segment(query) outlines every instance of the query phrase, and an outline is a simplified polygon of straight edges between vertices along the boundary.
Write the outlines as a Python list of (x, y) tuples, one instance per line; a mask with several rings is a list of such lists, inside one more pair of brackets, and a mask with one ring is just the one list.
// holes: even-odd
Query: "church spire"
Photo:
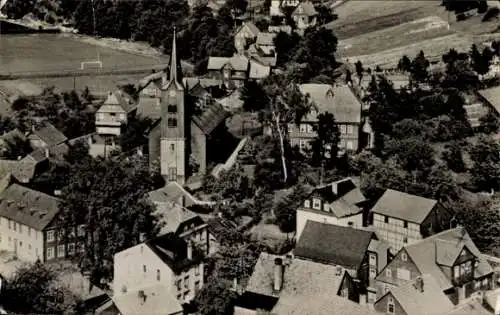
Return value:
[(169, 78), (170, 82), (175, 82), (176, 84), (180, 84), (179, 80), (183, 80), (179, 76), (183, 75), (182, 74), (180, 70), (177, 58), (176, 37), (176, 28), (174, 25), (172, 47), (170, 61), (170, 76)]

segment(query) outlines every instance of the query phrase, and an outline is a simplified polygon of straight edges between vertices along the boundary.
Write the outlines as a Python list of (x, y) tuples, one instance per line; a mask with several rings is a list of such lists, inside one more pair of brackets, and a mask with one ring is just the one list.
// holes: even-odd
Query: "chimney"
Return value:
[(336, 266), (336, 271), (335, 275), (337, 276), (341, 276), (342, 272), (342, 267), (340, 266)]
[(146, 241), (146, 234), (144, 233), (140, 233), (139, 236), (139, 242), (142, 243)]
[(424, 293), (424, 281), (422, 277), (418, 277), (415, 279), (415, 283), (414, 286), (418, 291), (422, 293), (423, 291)]
[(143, 290), (139, 290), (138, 293), (138, 297), (141, 303), (142, 304), (146, 302), (146, 296), (144, 291)]
[(233, 288), (236, 292), (238, 289), (238, 278), (236, 277), (234, 278), (233, 279)]
[(193, 247), (191, 241), (189, 241), (187, 245), (187, 257), (190, 261), (192, 258)]
[(17, 159), (18, 161), (22, 159), (22, 156), (18, 156)]
[(274, 290), (275, 292), (279, 292), (282, 288), (283, 280), (283, 262), (282, 258), (275, 258), (274, 263), (275, 261), (274, 272)]

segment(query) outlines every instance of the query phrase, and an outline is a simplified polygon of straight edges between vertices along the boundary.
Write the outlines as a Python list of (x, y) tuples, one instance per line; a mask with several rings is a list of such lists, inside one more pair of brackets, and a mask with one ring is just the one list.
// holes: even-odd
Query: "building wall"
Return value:
[(434, 209), (431, 212), (426, 219), (422, 222), (421, 227), (421, 233), (424, 238), (448, 229), (450, 228), (450, 221), (452, 218), (452, 214), (445, 209), (439, 204), (438, 203)]
[(65, 259), (79, 254), (85, 248), (81, 247), (85, 239), (85, 232), (83, 224), (78, 227), (68, 230), (66, 234), (65, 229), (56, 226), (49, 225), (43, 233), (44, 239), (44, 261), (52, 261)]
[(199, 173), (203, 174), (206, 172), (207, 158), (207, 140), (205, 135), (197, 125), (193, 122), (191, 122), (191, 146), (192, 152), (195, 158), (199, 165)]
[[(183, 138), (162, 138), (160, 143), (161, 149), (161, 175), (167, 176), (169, 181), (176, 181), (180, 184), (183, 184), (186, 178), (186, 140)], [(175, 170), (175, 176), (170, 176), (173, 174), (172, 170)]]
[(316, 25), (316, 21), (317, 21), (316, 17), (312, 17), (300, 15), (294, 15), (293, 18), (295, 22), (298, 29), (303, 30), (307, 29), (309, 27)]
[(394, 254), (404, 246), (417, 242), (423, 238), (420, 232), (420, 225), (399, 219), (390, 217), (376, 213), (373, 213), (373, 226), (377, 229), (379, 236), (387, 242), (391, 248), (391, 252)]
[(44, 247), (43, 246), (43, 236), (42, 232), (8, 219), (4, 217), (0, 217), (0, 249), (16, 253), (18, 258), (25, 261), (32, 262), (36, 261), (38, 259), (43, 260)]
[(349, 222), (353, 222), (353, 227), (362, 227), (363, 221), (363, 216), (362, 212), (358, 214), (351, 216), (340, 218), (338, 218), (331, 214), (327, 213), (322, 213), (316, 210), (301, 208), (297, 209), (296, 228), (296, 236), (297, 240), (298, 240), (308, 220), (316, 222), (326, 223), (334, 225), (345, 226), (349, 226)]
[(114, 259), (114, 270), (113, 291), (115, 295), (123, 294), (125, 289), (127, 292), (140, 290), (142, 288), (154, 285), (160, 282), (166, 285), (170, 290), (172, 295), (176, 297), (181, 301), (192, 299), (198, 290), (203, 286), (204, 272), (204, 265), (200, 264), (195, 266), (190, 269), (179, 274), (175, 274), (166, 263), (161, 260), (146, 244), (140, 244), (115, 254)]
[[(288, 126), (289, 138), (290, 136), (292, 146), (299, 146), (302, 152), (310, 143), (310, 142), (316, 138), (317, 134), (313, 127), (316, 122), (307, 122), (303, 121), (298, 127), (296, 124), (289, 124)], [(356, 151), (360, 149), (360, 124), (351, 124), (338, 122), (338, 124), (340, 135), (340, 141), (338, 145), (340, 149)]]
[[(174, 297), (176, 293), (173, 289), (173, 285), (175, 280), (175, 276), (170, 268), (145, 244), (140, 244), (115, 254), (114, 259), (113, 293), (116, 295), (122, 294), (126, 292), (135, 291), (161, 282), (171, 289)], [(157, 277), (159, 271), (160, 276), (159, 281)]]
[(422, 275), (411, 258), (404, 249), (399, 252), (389, 264), (384, 268), (382, 270), (376, 279), (377, 293), (377, 298), (379, 298), (385, 294), (387, 290), (395, 285), (399, 285), (407, 283)]
[(388, 304), (392, 302), (394, 306), (394, 313), (390, 313), (390, 314), (399, 315), (407, 315), (407, 314), (404, 310), (400, 304), (392, 295), (393, 294), (387, 294), (382, 298), (375, 303), (374, 306), (375, 311), (382, 313), (389, 314), (388, 311)]
[(109, 135), (114, 135), (119, 136), (121, 133), (121, 128), (120, 126), (112, 127), (100, 126), (96, 126), (96, 131), (98, 134)]

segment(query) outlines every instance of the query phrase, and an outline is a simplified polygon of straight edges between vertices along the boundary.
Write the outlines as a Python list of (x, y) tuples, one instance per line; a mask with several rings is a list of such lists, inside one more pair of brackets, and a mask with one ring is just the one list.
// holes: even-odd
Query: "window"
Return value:
[(387, 223), (388, 223), (389, 217), (387, 216), (384, 217), (384, 222)]
[(341, 293), (341, 296), (345, 298), (348, 298), (349, 294), (348, 293), (348, 288), (344, 288)]
[(7, 219), (8, 223), (8, 229), (11, 229), (11, 220), (9, 219)]
[(194, 286), (196, 292), (197, 289), (201, 289), (200, 282), (199, 280), (195, 282), (195, 288)]
[(387, 277), (392, 277), (392, 273), (391, 269), (387, 268), (385, 272)]
[(175, 151), (175, 144), (170, 144), (170, 151), (173, 151), (171, 152)]
[(160, 281), (161, 278), (160, 271), (158, 268), (157, 271), (156, 277), (157, 281)]
[(109, 113), (111, 117), (115, 117), (116, 115), (116, 113)]
[(168, 105), (167, 109), (168, 113), (176, 113), (177, 111), (177, 106), (175, 105)]
[(352, 125), (348, 125), (347, 128), (347, 134), (353, 134), (353, 126)]
[(168, 127), (171, 128), (177, 127), (177, 119), (175, 118), (168, 118), (167, 124), (168, 122)]
[(489, 282), (487, 278), (486, 278), (482, 280), (482, 283), (483, 287), (487, 287), (489, 284)]
[(20, 241), (19, 244), (20, 247), (22, 247), (22, 241)]
[(307, 124), (300, 124), (300, 133), (306, 133), (307, 131)]
[(170, 169), (169, 167), (169, 173), (168, 171), (169, 176), (169, 180), (172, 181), (176, 181), (177, 179), (177, 169), (175, 167), (171, 167)]
[(182, 279), (178, 279), (176, 284), (178, 292), (179, 290), (180, 292), (182, 285)]
[(401, 252), (401, 258), (403, 261), (407, 261), (407, 254), (403, 252), (402, 254)]
[(22, 224), (19, 224), (19, 233), (22, 233)]
[(79, 224), (77, 233), (79, 237), (84, 236), (85, 236), (85, 229), (84, 225), (80, 225)]
[(404, 244), (408, 243), (408, 237), (405, 236), (403, 239), (403, 243), (406, 243)]
[(346, 132), (346, 125), (341, 125), (340, 128), (341, 134), (346, 134), (347, 130)]
[(374, 254), (370, 254), (369, 257), (369, 264), (372, 265), (376, 265), (377, 263), (376, 255)]
[(32, 228), (28, 227), (28, 236), (31, 236), (31, 229)]
[(17, 225), (16, 221), (15, 223), (14, 221), (13, 230), (16, 231)]
[(73, 255), (75, 251), (75, 244), (73, 243), (69, 243), (68, 246), (68, 253), (69, 255)]
[(28, 244), (28, 249), (31, 250), (32, 248), (31, 244)]
[(184, 288), (189, 288), (189, 276), (185, 276), (184, 281)]
[(51, 231), (47, 231), (47, 242), (53, 242), (54, 240), (54, 232), (53, 230)]
[(64, 238), (64, 230), (62, 229), (60, 230), (59, 230), (57, 234), (58, 236), (57, 235), (58, 240), (63, 240)]
[(47, 260), (55, 258), (54, 257), (54, 251), (53, 247), (47, 247)]
[(392, 298), (389, 298), (387, 306), (387, 313), (390, 314), (394, 314), (395, 310), (394, 309), (394, 302)]
[(457, 279), (460, 277), (460, 267), (458, 266), (454, 266), (454, 278)]
[(307, 124), (307, 131), (308, 133), (312, 133), (314, 130), (312, 125), (311, 124)]
[(65, 245), (58, 245), (57, 252), (57, 256), (61, 258), (64, 257), (65, 257)]
[(146, 273), (147, 272), (147, 268), (146, 265), (143, 265), (143, 272)]
[(304, 203), (304, 207), (306, 208), (310, 208), (310, 200), (306, 200)]
[(321, 200), (317, 198), (313, 198), (313, 208), (319, 210), (321, 209)]
[(476, 282), (475, 280), (474, 287), (476, 290), (480, 289), (481, 285), (481, 281), (479, 280), (477, 280)]
[(195, 270), (195, 274), (197, 277), (200, 273), (200, 270), (202, 266), (200, 265), (196, 267)]
[(403, 221), (403, 224), (404, 228), (408, 228), (408, 222), (407, 221)]

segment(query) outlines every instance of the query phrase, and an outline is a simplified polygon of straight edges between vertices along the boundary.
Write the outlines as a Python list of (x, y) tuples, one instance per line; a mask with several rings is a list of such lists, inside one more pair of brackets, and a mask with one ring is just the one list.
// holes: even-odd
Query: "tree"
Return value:
[(308, 196), (308, 192), (303, 184), (298, 184), (293, 188), (292, 192), (288, 195), (282, 200), (275, 205), (274, 210), (275, 215), (277, 224), (281, 231), (288, 233), (295, 231), (296, 225), (296, 213), (297, 209)]
[(493, 51), (496, 56), (500, 57), (500, 41), (493, 41), (491, 45), (491, 47)]
[(237, 164), (227, 171), (220, 171), (219, 178), (215, 180), (211, 193), (221, 199), (225, 199), (230, 198), (238, 202), (253, 195), (253, 188), (248, 177), (244, 175), (243, 170), (241, 166)]
[(335, 55), (337, 48), (338, 41), (332, 30), (322, 27), (311, 27), (306, 30), (300, 44), (300, 48), (296, 51), (295, 62), (307, 64), (306, 73), (303, 80), (307, 80), (319, 74), (325, 74), (331, 77), (334, 75), (334, 71), (338, 66)]
[(5, 140), (6, 145), (2, 153), (2, 157), (6, 159), (12, 160), (16, 160), (24, 157), (33, 151), (30, 143), (28, 139), (16, 135), (13, 137)]
[(247, 81), (244, 86), (241, 92), (240, 97), (243, 102), (243, 110), (248, 111), (254, 112), (255, 111), (259, 111), (265, 108), (267, 104), (268, 100), (266, 96), (265, 91), (259, 83), (255, 81)]
[(16, 272), (12, 278), (7, 280), (7, 284), (2, 286), (1, 296), (3, 305), (7, 311), (23, 314), (57, 314), (70, 313), (74, 312), (78, 302), (75, 296), (59, 286), (56, 282), (56, 274), (48, 267), (39, 261), (34, 263), (20, 268)]
[(428, 70), (429, 65), (430, 67), (430, 63), (426, 58), (423, 51), (420, 51), (419, 53), (412, 62), (411, 65), (411, 73), (412, 79), (416, 82), (426, 82), (429, 77)]
[(359, 79), (359, 83), (360, 85), (363, 76), (364, 70), (363, 66), (361, 61), (358, 60), (355, 64), (355, 70), (357, 75)]
[(443, 151), (442, 156), (443, 160), (447, 163), (449, 169), (455, 172), (459, 173), (465, 171), (465, 165), (463, 159), (463, 155), (462, 150), (463, 146), (462, 142), (454, 141), (449, 144), (445, 146), (445, 151)]
[(150, 118), (134, 117), (128, 119), (127, 124), (123, 133), (119, 136), (119, 140), (122, 151), (126, 152), (135, 148), (143, 146), (147, 144), (146, 130), (152, 126), (152, 122)]
[(398, 70), (406, 72), (409, 72), (411, 69), (411, 60), (407, 57), (409, 56), (405, 55), (399, 60), (398, 65)]
[(317, 22), (319, 25), (323, 25), (331, 22), (337, 18), (337, 17), (330, 8), (322, 4), (315, 6), (315, 8), (318, 13)]
[(483, 53), (480, 52), (475, 44), (473, 44), (470, 51), (471, 63), (472, 67), (478, 74), (482, 75), (486, 74), (489, 70), (490, 62), (491, 64), (492, 55), (491, 51), (486, 47)]
[(488, 113), (484, 116), (479, 118), (481, 126), (481, 127), (485, 133), (497, 133), (500, 127), (500, 122), (498, 118), (492, 111), (488, 111)]
[(202, 315), (229, 315), (233, 314), (233, 304), (236, 297), (236, 294), (227, 283), (215, 278), (211, 278), (197, 294), (195, 298), (195, 304), (199, 313)]
[(474, 163), (474, 167), (471, 172), (474, 182), (478, 189), (483, 190), (498, 189), (500, 185), (500, 154), (499, 156), (500, 149), (500, 145), (494, 140), (489, 137), (484, 136), (480, 136), (475, 144), (469, 149), (469, 155)]
[(340, 132), (334, 118), (333, 114), (327, 112), (318, 115), (318, 121), (317, 125), (313, 127), (317, 134), (316, 138), (312, 141), (312, 165), (317, 166), (321, 165), (329, 169), (333, 168), (337, 157), (338, 150), (338, 146), (340, 139)]
[(289, 63), (294, 57), (299, 46), (301, 39), (299, 35), (294, 32), (290, 35), (285, 32), (279, 32), (276, 36), (274, 40), (274, 44), (276, 48), (277, 56), (277, 66), (283, 67)]
[(84, 251), (78, 258), (81, 270), (91, 272), (91, 281), (97, 283), (102, 280), (111, 280), (113, 255), (119, 251), (137, 244), (142, 233), (148, 238), (152, 238), (158, 233), (160, 226), (158, 217), (154, 213), (156, 208), (144, 197), (148, 191), (158, 188), (154, 186), (154, 177), (149, 173), (146, 159), (134, 158), (125, 161), (101, 160), (88, 159), (79, 164), (73, 166), (68, 186), (63, 189), (64, 201), (60, 203), (61, 219), (61, 225), (66, 227), (68, 232), (77, 224), (84, 224), (87, 237), (85, 242)]
[(435, 163), (434, 158), (435, 153), (432, 147), (426, 142), (418, 138), (406, 138), (408, 139), (396, 140), (390, 140), (386, 142), (384, 149), (387, 156), (394, 157), (403, 168), (408, 171), (423, 170), (427, 170)]

